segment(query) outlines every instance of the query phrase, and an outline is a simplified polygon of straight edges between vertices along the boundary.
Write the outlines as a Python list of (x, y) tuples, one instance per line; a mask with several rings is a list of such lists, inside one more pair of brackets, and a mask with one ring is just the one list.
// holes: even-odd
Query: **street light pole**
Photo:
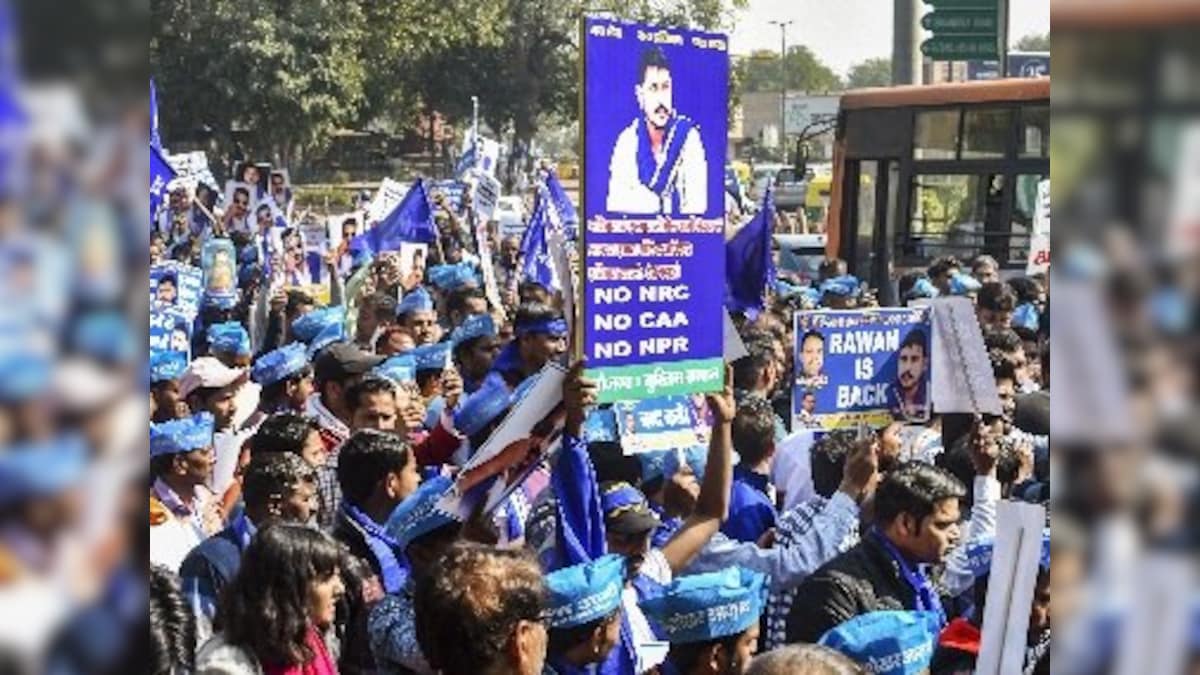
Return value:
[(771, 20), (769, 24), (779, 26), (781, 33), (781, 48), (780, 73), (781, 77), (779, 142), (781, 147), (783, 163), (787, 164), (786, 104), (787, 84), (786, 56), (787, 52), (786, 30), (788, 26), (794, 23), (794, 20), (782, 21)]

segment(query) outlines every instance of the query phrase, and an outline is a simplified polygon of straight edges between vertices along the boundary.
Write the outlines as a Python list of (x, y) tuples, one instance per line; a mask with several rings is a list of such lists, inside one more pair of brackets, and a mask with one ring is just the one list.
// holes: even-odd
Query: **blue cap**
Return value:
[(330, 325), (345, 323), (345, 311), (342, 306), (336, 305), (313, 310), (295, 320), (291, 327), (291, 334), (293, 338), (307, 344), (312, 342), (318, 335)]
[(449, 492), (454, 484), (449, 477), (439, 476), (426, 482), (399, 504), (390, 515), (385, 525), (386, 531), (399, 543), (401, 548), (405, 548), (415, 539), (449, 523), (459, 522), (452, 514), (438, 507), (439, 501)]
[(392, 356), (374, 368), (371, 372), (391, 381), (395, 384), (415, 382), (416, 366), (414, 359), (410, 354)]
[(622, 555), (609, 554), (592, 561), (559, 569), (546, 575), (546, 585), (549, 592), (548, 621), (550, 628), (563, 629), (587, 624), (609, 616), (620, 606), (625, 574), (625, 560)]
[(1036, 307), (1031, 303), (1022, 303), (1016, 307), (1013, 313), (1011, 324), (1014, 327), (1023, 327), (1034, 331), (1038, 331), (1040, 320), (1040, 315)]
[(206, 333), (210, 353), (232, 353), (238, 356), (247, 356), (251, 354), (250, 338), (246, 330), (239, 322), (229, 321), (209, 326)]
[(36, 353), (22, 350), (0, 356), (0, 401), (10, 402), (26, 400), (36, 397), (48, 390), (50, 382), (52, 369), (50, 361), (46, 356)]
[(511, 393), (501, 377), (487, 377), (479, 389), (462, 401), (454, 418), (455, 429), (463, 435), (473, 436), (509, 409)]
[(416, 371), (439, 370), (445, 369), (451, 347), (446, 341), (432, 344), (423, 345), (406, 353), (414, 359)]
[(0, 507), (6, 507), (33, 498), (55, 495), (80, 482), (88, 468), (88, 454), (86, 446), (78, 436), (62, 436), (55, 439), (24, 444), (10, 445), (0, 456)]
[(615, 414), (612, 408), (593, 408), (583, 422), (583, 440), (590, 443), (595, 442), (617, 442), (619, 438)]
[(927, 277), (921, 276), (916, 281), (906, 294), (905, 299), (910, 300), (921, 298), (934, 298), (939, 295), (939, 291)]
[(344, 324), (340, 321), (334, 323), (330, 323), (324, 326), (320, 331), (310, 342), (308, 346), (307, 355), (310, 359), (315, 358), (320, 351), (332, 344), (345, 340), (346, 336)]
[(455, 264), (448, 264), (436, 265), (428, 268), (427, 273), (430, 283), (441, 290), (449, 292), (465, 287), (478, 285), (474, 266), (467, 262), (462, 262)]
[(74, 327), (72, 345), (79, 352), (99, 360), (120, 363), (129, 363), (138, 355), (139, 347), (134, 338), (127, 321), (124, 316), (111, 312), (99, 312), (86, 315), (80, 318)]
[(213, 416), (207, 412), (201, 412), (189, 417), (172, 420), (159, 424), (151, 423), (149, 435), (151, 458), (163, 455), (185, 453), (212, 446), (215, 421)]
[(493, 318), (488, 314), (476, 314), (468, 317), (451, 333), (450, 340), (453, 348), (457, 348), (460, 344), (473, 339), (488, 336), (494, 336), (498, 334)]
[(149, 359), (150, 379), (151, 383), (158, 383), (178, 379), (187, 368), (187, 360), (186, 355), (180, 352), (161, 350), (152, 350)]
[(929, 611), (892, 611), (871, 612), (857, 616), (831, 629), (822, 636), (818, 643), (837, 650), (863, 666), (867, 672), (883, 675), (916, 675), (925, 671), (931, 664), (937, 639), (941, 629), (940, 613)]
[(977, 280), (968, 274), (960, 272), (951, 277), (949, 284), (950, 286), (950, 294), (956, 296), (961, 296), (977, 292), (980, 290), (982, 284)]
[(403, 298), (396, 308), (396, 316), (401, 317), (408, 313), (418, 311), (432, 311), (434, 307), (432, 298), (426, 289), (419, 285), (418, 287), (407, 294)]
[(299, 372), (308, 364), (308, 358), (305, 347), (302, 343), (293, 342), (261, 356), (254, 362), (251, 374), (251, 380), (263, 386), (268, 386), (286, 379)]
[(767, 596), (765, 575), (735, 566), (716, 572), (678, 577), (657, 596), (647, 599), (639, 604), (648, 617), (652, 618), (670, 643), (681, 644), (710, 641), (740, 634), (759, 621)]
[(845, 275), (835, 278), (829, 279), (822, 283), (819, 289), (822, 295), (831, 295), (837, 297), (855, 297), (859, 294), (860, 284), (858, 278), (852, 275)]
[[(990, 574), (994, 548), (994, 537), (984, 537), (967, 543), (965, 551), (967, 559), (966, 564), (973, 576), (977, 578)], [(1046, 528), (1043, 532), (1039, 565), (1043, 569), (1048, 569), (1050, 562), (1050, 530)]]

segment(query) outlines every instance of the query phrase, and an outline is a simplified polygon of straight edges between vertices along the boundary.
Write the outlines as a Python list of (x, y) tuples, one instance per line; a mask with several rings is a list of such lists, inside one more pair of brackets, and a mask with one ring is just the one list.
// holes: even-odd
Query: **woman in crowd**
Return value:
[(196, 657), (197, 675), (337, 675), (338, 669), (322, 635), (333, 626), (336, 606), (344, 591), (340, 570), (341, 555), (338, 545), (326, 534), (304, 526), (280, 524), (271, 526), (257, 533), (245, 554), (237, 575), (226, 590), (216, 618), (217, 634), (202, 647)]

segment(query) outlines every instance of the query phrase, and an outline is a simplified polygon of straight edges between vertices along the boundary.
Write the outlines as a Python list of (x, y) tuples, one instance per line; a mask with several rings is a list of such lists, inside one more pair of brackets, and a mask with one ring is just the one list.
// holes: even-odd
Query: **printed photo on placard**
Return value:
[(230, 232), (252, 232), (254, 221), (253, 211), (257, 203), (256, 193), (253, 186), (242, 182), (227, 181), (225, 186), (224, 199), (225, 210), (224, 221), (226, 229)]
[(271, 163), (238, 162), (235, 166), (233, 175), (238, 182), (256, 186), (253, 195), (255, 201), (268, 194), (270, 185), (269, 178), (272, 170)]
[(422, 283), (427, 265), (428, 244), (405, 242), (399, 248), (400, 261), (401, 283), (405, 290), (411, 290)]

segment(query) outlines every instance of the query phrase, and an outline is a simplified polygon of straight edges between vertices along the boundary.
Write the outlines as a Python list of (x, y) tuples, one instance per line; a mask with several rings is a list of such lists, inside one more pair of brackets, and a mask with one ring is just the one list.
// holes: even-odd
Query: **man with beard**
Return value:
[(920, 421), (928, 418), (928, 400), (925, 376), (928, 365), (928, 353), (926, 332), (920, 329), (913, 329), (907, 335), (901, 344), (897, 357), (897, 378), (891, 390), (891, 407), (894, 415), (907, 421)]
[(670, 65), (660, 48), (646, 49), (641, 58), (638, 84), (633, 88), (641, 115), (619, 133), (612, 155), (609, 168), (610, 175), (606, 209), (611, 212), (641, 214), (702, 214), (707, 211), (708, 167), (705, 151), (696, 122), (676, 111), (673, 102), (673, 81)]

